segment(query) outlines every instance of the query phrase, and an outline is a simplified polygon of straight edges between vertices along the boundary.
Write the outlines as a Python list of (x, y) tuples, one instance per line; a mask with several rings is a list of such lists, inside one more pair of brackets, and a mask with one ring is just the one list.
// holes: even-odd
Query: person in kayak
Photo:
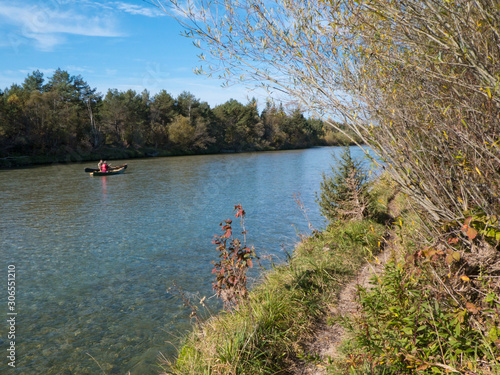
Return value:
[(103, 172), (109, 172), (109, 164), (108, 166), (107, 161), (104, 161), (101, 165), (100, 167), (100, 171)]

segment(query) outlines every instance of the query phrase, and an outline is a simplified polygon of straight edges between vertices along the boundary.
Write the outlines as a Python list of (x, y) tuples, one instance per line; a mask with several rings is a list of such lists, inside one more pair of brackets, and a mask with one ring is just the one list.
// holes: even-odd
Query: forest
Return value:
[(269, 102), (260, 114), (255, 98), (244, 105), (233, 99), (213, 108), (190, 93), (184, 91), (175, 98), (164, 89), (152, 96), (146, 89), (141, 93), (131, 90), (123, 92), (113, 88), (103, 95), (90, 86), (81, 75), (75, 76), (64, 70), (58, 69), (47, 80), (39, 70), (29, 73), (22, 84), (14, 84), (0, 92), (0, 158), (11, 161), (18, 157), (29, 157), (29, 161), (75, 161), (91, 159), (121, 157), (233, 152), (286, 149), (345, 143), (349, 140), (339, 132), (327, 129), (321, 120), (306, 118), (299, 109), (288, 111)]

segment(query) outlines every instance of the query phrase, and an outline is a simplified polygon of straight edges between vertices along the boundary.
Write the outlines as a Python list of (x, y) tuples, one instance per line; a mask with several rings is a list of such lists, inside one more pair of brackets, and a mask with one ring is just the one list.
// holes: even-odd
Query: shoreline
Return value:
[[(96, 152), (84, 154), (80, 154), (75, 152), (64, 155), (54, 155), (48, 156), (42, 155), (30, 156), (26, 155), (18, 156), (11, 156), (0, 158), (0, 170), (8, 170), (26, 168), (55, 164), (75, 164), (95, 162), (104, 159), (109, 161), (114, 160), (143, 159), (147, 158), (208, 155), (239, 154), (261, 152), (269, 152), (299, 150), (327, 147), (340, 147), (345, 145), (339, 144), (337, 145), (317, 145), (306, 147), (294, 147), (278, 149), (260, 149), (239, 151), (231, 150), (226, 150), (210, 152), (173, 152), (162, 150), (158, 151), (144, 150), (110, 149), (104, 150), (100, 153)], [(349, 146), (355, 145), (351, 143)]]

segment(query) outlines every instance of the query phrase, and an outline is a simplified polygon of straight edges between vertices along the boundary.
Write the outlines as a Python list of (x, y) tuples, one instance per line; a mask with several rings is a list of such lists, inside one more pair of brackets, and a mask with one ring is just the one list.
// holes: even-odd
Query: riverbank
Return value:
[[(492, 247), (476, 248), (483, 260), (482, 272), (469, 267), (477, 256), (466, 251), (450, 249), (456, 242), (456, 236), (445, 242), (429, 235), (428, 241), (434, 245), (423, 247), (418, 240), (428, 228), (411, 206), (410, 198), (398, 192), (395, 184), (383, 176), (370, 191), (370, 216), (360, 221), (338, 222), (302, 241), (287, 264), (276, 268), (264, 275), (260, 284), (251, 292), (249, 300), (233, 311), (222, 313), (197, 326), (180, 347), (176, 360), (162, 359), (163, 374), (209, 374), (226, 375), (241, 374), (344, 375), (462, 374), (471, 375), (491, 375), (500, 373), (500, 325), (498, 314), (500, 303), (497, 292), (499, 285), (497, 271), (500, 258)], [(476, 293), (476, 299), (464, 298), (464, 294), (478, 291), (479, 282), (486, 292)], [(474, 231), (456, 235), (470, 238)], [(453, 294), (458, 289), (463, 295)]]
[(64, 154), (54, 155), (37, 155), (29, 156), (25, 155), (0, 158), (0, 169), (5, 169), (43, 165), (56, 164), (54, 163), (64, 164), (90, 162), (96, 162), (102, 159), (109, 160), (117, 160), (141, 158), (163, 156), (178, 156), (175, 152), (159, 151), (152, 149), (131, 149), (111, 148), (112, 147), (88, 153), (82, 152), (70, 151)]
[(371, 190), (372, 212), (371, 217), (361, 221), (339, 222), (303, 240), (294, 252), (288, 263), (265, 273), (261, 282), (250, 294), (249, 300), (233, 311), (223, 312), (196, 326), (180, 348), (176, 361), (163, 360), (165, 374), (252, 374), (299, 373), (304, 366), (319, 359), (307, 348), (316, 340), (318, 327), (326, 318), (326, 312), (337, 302), (340, 291), (349, 283), (368, 258), (372, 258), (378, 255), (383, 245), (382, 239), (386, 231), (387, 203), (392, 193), (385, 183), (380, 183)]
[(194, 152), (179, 151), (173, 150), (165, 150), (150, 148), (135, 149), (129, 148), (116, 148), (110, 147), (88, 153), (83, 152), (69, 151), (67, 153), (58, 155), (37, 155), (31, 156), (25, 155), (11, 156), (0, 158), (0, 169), (9, 169), (26, 167), (39, 165), (81, 163), (88, 162), (96, 162), (102, 159), (110, 161), (115, 160), (138, 159), (154, 157), (167, 157), (197, 155), (209, 155), (233, 153), (267, 152), (272, 151), (281, 151), (305, 149), (319, 147), (333, 147), (346, 145), (344, 143), (333, 143), (322, 145), (316, 145), (308, 147), (302, 147), (274, 148), (270, 147), (238, 151), (232, 150), (210, 150)]

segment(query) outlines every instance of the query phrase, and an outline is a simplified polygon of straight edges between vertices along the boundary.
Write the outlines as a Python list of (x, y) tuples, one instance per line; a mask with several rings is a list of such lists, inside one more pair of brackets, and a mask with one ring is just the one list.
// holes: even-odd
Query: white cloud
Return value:
[(37, 48), (43, 51), (52, 51), (56, 45), (63, 44), (66, 40), (63, 36), (59, 35), (43, 33), (42, 34), (34, 33), (25, 33), (24, 36), (29, 39), (36, 41)]
[(142, 7), (138, 5), (121, 2), (117, 2), (113, 4), (115, 4), (117, 8), (121, 10), (133, 15), (138, 15), (150, 17), (156, 17), (165, 16), (166, 14), (162, 12), (157, 8), (153, 6), (147, 7)]
[(63, 8), (61, 3), (53, 2), (42, 3), (37, 5), (26, 6), (0, 1), (0, 22), (5, 25), (10, 25), (9, 34), (12, 38), (22, 42), (33, 41), (39, 50), (50, 51), (57, 45), (66, 42), (65, 34), (98, 37), (115, 37), (124, 36), (121, 32), (117, 31), (113, 18), (108, 15), (98, 16), (90, 16), (85, 13), (85, 9), (81, 8), (77, 9), (67, 4)]
[(25, 76), (32, 73), (37, 70), (44, 74), (45, 77), (52, 75), (55, 71), (55, 69), (53, 68), (49, 68), (45, 69), (37, 67), (31, 67), (27, 69), (22, 69), (18, 71), (21, 73)]

